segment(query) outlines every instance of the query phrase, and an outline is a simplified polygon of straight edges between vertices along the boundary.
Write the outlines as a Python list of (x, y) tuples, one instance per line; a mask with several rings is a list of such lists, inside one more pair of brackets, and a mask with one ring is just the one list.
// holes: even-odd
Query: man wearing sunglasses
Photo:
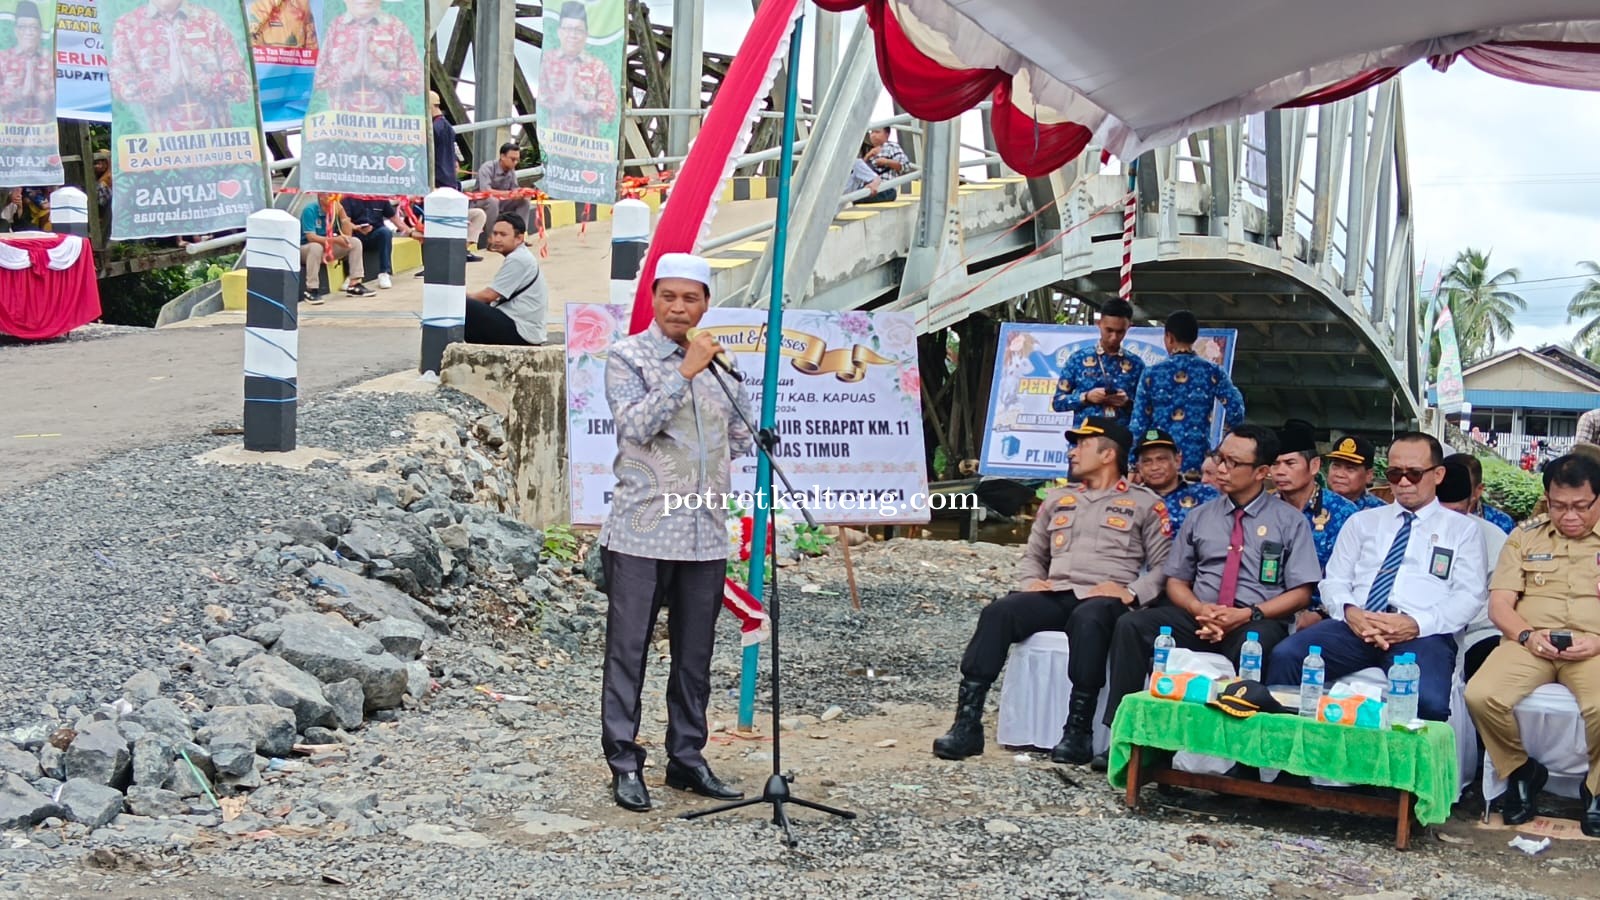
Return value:
[(1500, 799), (1504, 823), (1517, 826), (1538, 816), (1535, 801), (1549, 774), (1544, 765), (1527, 755), (1513, 711), (1517, 704), (1540, 685), (1559, 682), (1571, 691), (1584, 718), (1590, 767), (1580, 793), (1584, 809), (1579, 823), (1584, 834), (1600, 838), (1600, 686), (1600, 514), (1600, 462), (1573, 453), (1553, 460), (1542, 474), (1549, 513), (1526, 522), (1507, 538), (1489, 585), (1489, 615), (1504, 637), (1466, 687), (1466, 702), (1496, 771), (1507, 774), (1507, 789)]
[(1305, 517), (1264, 491), (1269, 468), (1279, 454), (1275, 432), (1261, 426), (1243, 425), (1227, 434), (1218, 452), (1218, 467), (1223, 495), (1190, 511), (1173, 543), (1165, 565), (1167, 603), (1128, 613), (1117, 620), (1111, 641), (1110, 688), (1104, 722), (1110, 725), (1123, 696), (1140, 690), (1150, 669), (1154, 642), (1162, 627), (1170, 625), (1177, 647), (1226, 655), (1235, 665), (1248, 632), (1256, 632), (1265, 654), (1287, 636), (1292, 616), (1307, 605), (1321, 571)]
[(1311, 645), (1321, 645), (1328, 683), (1367, 667), (1388, 668), (1398, 654), (1414, 653), (1421, 672), (1418, 703), (1420, 718), (1438, 721), (1447, 720), (1457, 650), (1456, 636), (1483, 607), (1486, 588), (1486, 548), (1482, 533), (1472, 519), (1442, 507), (1435, 494), (1444, 475), (1442, 447), (1434, 437), (1414, 432), (1401, 435), (1390, 445), (1387, 479), (1394, 489), (1395, 504), (1357, 512), (1342, 528), (1319, 589), (1329, 619), (1297, 632), (1270, 652), (1267, 672), (1271, 684), (1299, 684), (1303, 659)]

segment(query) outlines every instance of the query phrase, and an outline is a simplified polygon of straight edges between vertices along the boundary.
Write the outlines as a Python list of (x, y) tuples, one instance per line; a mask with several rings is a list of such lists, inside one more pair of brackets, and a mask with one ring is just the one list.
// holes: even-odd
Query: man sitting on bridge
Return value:
[(349, 296), (369, 296), (373, 292), (363, 285), (364, 270), (362, 241), (353, 232), (353, 227), (337, 196), (330, 198), (327, 210), (321, 202), (310, 203), (301, 211), (301, 223), (303, 232), (302, 261), (306, 287), (304, 302), (319, 306), (323, 301), (320, 295), (321, 268), (325, 260), (347, 259), (347, 277), (344, 288)]
[(1116, 620), (1132, 605), (1148, 606), (1158, 598), (1170, 542), (1167, 508), (1152, 491), (1130, 484), (1125, 477), (1131, 435), (1113, 420), (1092, 416), (1067, 433), (1073, 482), (1049, 492), (1040, 506), (1018, 571), (1021, 588), (982, 608), (974, 635), (963, 654), (957, 713), (951, 730), (933, 742), (933, 753), (940, 758), (957, 760), (982, 753), (984, 742), (982, 720), (984, 699), (1003, 667), (1011, 645), (1043, 631), (1065, 631), (1069, 641), (1070, 706), (1062, 740), (1051, 753), (1054, 761), (1080, 764), (1091, 761), (1093, 713), (1105, 680), (1108, 639)]
[(547, 342), (547, 288), (536, 260), (525, 244), (526, 224), (515, 214), (503, 213), (495, 223), (490, 236), (490, 248), (506, 257), (489, 287), (467, 293), (465, 342), (470, 344), (541, 345)]
[[(498, 157), (482, 164), (477, 171), (476, 191), (512, 192), (520, 188), (516, 170), (520, 157), (520, 148), (516, 142), (507, 142), (500, 145)], [(501, 221), (502, 214), (515, 214), (523, 224), (523, 231), (533, 223), (532, 216), (542, 212), (533, 208), (530, 199), (494, 196), (470, 201), (470, 208), (482, 210), (491, 228)], [(493, 241), (491, 234), (491, 250)]]

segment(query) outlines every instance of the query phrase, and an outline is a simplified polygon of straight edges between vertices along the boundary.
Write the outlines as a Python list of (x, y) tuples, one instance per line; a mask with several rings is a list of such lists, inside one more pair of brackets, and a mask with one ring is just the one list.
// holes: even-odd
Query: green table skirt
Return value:
[(1166, 700), (1142, 692), (1124, 698), (1113, 721), (1109, 773), (1112, 786), (1125, 789), (1132, 745), (1175, 751), (1187, 751), (1230, 759), (1248, 766), (1275, 769), (1347, 783), (1402, 789), (1416, 795), (1415, 815), (1425, 825), (1446, 821), (1458, 791), (1459, 777), (1454, 733), (1445, 723), (1429, 722), (1423, 731), (1414, 733), (1330, 725), (1291, 714), (1260, 714), (1241, 720), (1204, 704)]

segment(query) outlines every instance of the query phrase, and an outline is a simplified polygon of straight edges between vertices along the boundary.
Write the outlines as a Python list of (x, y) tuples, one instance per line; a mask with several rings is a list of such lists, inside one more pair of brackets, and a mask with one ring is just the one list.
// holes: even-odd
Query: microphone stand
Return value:
[[(680, 814), (678, 818), (688, 820), (766, 803), (773, 807), (772, 823), (784, 829), (785, 839), (790, 848), (797, 845), (785, 808), (789, 803), (849, 820), (855, 819), (857, 814), (793, 796), (790, 787), (795, 775), (781, 772), (780, 677), (781, 672), (778, 575), (774, 515), (768, 517), (767, 543), (771, 545), (771, 592), (767, 595), (767, 612), (771, 628), (772, 770), (761, 795), (707, 809)], [(759, 452), (765, 456), (773, 472), (792, 496), (795, 492), (792, 483), (773, 457), (772, 450), (781, 438), (770, 429), (758, 429), (753, 425), (716, 365), (708, 367), (728, 398), (735, 413), (752, 434)], [(774, 514), (776, 510), (776, 488), (769, 483), (766, 501)], [(809, 525), (816, 527), (816, 522), (807, 506), (801, 505), (800, 511)]]

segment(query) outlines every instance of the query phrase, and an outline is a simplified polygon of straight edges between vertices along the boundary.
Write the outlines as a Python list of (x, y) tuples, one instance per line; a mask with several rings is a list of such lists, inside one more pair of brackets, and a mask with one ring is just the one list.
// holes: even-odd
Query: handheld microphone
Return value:
[[(729, 355), (723, 350), (719, 350), (713, 360), (715, 365), (729, 375), (741, 382), (745, 380), (743, 374), (738, 369)], [(687, 339), (692, 340), (702, 333), (702, 329), (693, 326), (686, 333)]]

